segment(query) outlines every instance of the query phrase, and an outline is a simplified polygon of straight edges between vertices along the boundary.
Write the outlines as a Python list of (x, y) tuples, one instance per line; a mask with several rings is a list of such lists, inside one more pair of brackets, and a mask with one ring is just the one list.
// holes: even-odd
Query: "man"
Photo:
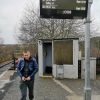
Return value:
[(30, 52), (28, 51), (24, 51), (23, 54), (23, 58), (20, 59), (17, 66), (17, 70), (19, 75), (21, 79), (20, 84), (21, 96), (22, 94), (21, 100), (26, 100), (27, 94), (27, 87), (29, 91), (29, 100), (33, 100), (34, 96), (34, 91), (33, 93), (34, 85), (34, 79), (36, 72), (37, 74), (38, 68), (37, 63), (35, 59), (31, 57)]

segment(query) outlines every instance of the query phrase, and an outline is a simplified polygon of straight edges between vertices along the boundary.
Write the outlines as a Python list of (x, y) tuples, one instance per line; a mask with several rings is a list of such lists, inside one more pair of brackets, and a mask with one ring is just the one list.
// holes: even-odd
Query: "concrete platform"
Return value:
[[(66, 97), (69, 99), (67, 100), (84, 100), (84, 96), (73, 95), (71, 96)], [(100, 95), (92, 95), (92, 96), (91, 100), (100, 100)]]
[[(35, 79), (34, 94), (35, 97), (34, 100), (84, 100), (84, 80), (72, 80), (74, 79), (70, 80), (68, 79), (60, 80), (54, 79), (50, 77), (43, 78), (39, 78), (38, 74), (37, 74)], [(17, 77), (16, 78), (8, 91), (5, 95), (3, 99), (0, 100), (20, 100), (21, 95), (19, 87), (20, 83), (20, 79), (21, 78)], [(92, 100), (100, 100), (100, 80), (94, 80), (96, 81), (91, 81), (92, 91)], [(29, 100), (28, 98), (27, 96), (27, 100)]]
[(15, 71), (11, 70), (8, 70), (4, 72), (0, 75), (0, 89), (1, 89), (6, 85), (4, 84), (10, 83), (13, 75), (14, 75)]
[(15, 72), (16, 71), (11, 70), (7, 70), (3, 72), (0, 76), (0, 100), (2, 100), (2, 99), (7, 92), (13, 82), (13, 78), (15, 78), (13, 76)]
[(0, 75), (0, 80), (10, 80), (13, 75), (15, 72), (14, 70), (8, 70), (4, 72)]

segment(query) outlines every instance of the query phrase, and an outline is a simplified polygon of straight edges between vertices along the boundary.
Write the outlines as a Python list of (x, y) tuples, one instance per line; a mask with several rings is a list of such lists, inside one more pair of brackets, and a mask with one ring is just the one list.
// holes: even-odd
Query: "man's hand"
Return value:
[(25, 77), (22, 77), (22, 81), (25, 81), (26, 80)]
[(27, 80), (28, 80), (28, 81), (32, 78), (28, 77), (24, 79)]

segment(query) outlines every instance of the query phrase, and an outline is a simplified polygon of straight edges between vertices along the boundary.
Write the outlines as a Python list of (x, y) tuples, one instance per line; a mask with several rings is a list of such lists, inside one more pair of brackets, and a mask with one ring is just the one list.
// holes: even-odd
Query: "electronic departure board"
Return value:
[(54, 18), (63, 19), (67, 19), (82, 18), (86, 18), (87, 16), (88, 2), (88, 0), (40, 0), (40, 17), (43, 18)]

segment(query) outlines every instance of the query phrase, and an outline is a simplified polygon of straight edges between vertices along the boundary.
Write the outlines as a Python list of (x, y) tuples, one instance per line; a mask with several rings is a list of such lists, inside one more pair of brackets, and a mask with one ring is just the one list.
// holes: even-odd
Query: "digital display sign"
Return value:
[(83, 18), (87, 17), (88, 0), (40, 0), (40, 17), (45, 18), (53, 18), (68, 19), (79, 18)]

